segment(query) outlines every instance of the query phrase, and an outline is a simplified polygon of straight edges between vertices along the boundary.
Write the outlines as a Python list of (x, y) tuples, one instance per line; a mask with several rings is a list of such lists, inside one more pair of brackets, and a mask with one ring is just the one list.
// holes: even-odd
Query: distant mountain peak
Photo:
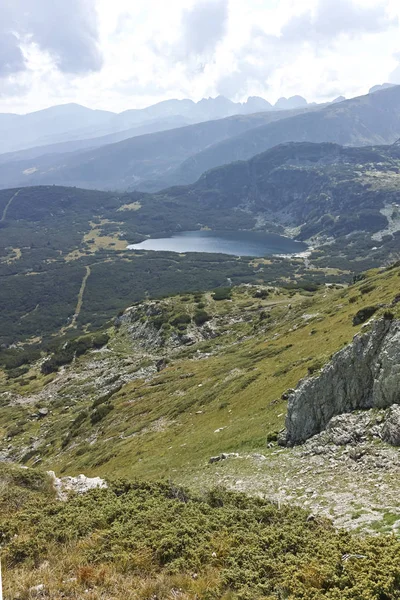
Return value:
[(299, 95), (295, 95), (289, 98), (283, 97), (279, 98), (275, 105), (274, 104), (275, 109), (286, 110), (298, 108), (307, 106), (308, 104), (307, 100), (303, 97)]
[(379, 91), (393, 87), (395, 87), (395, 84), (389, 83), (382, 83), (384, 84), (376, 85), (370, 88), (369, 93), (374, 93), (378, 91)]
[(250, 96), (244, 104), (246, 107), (255, 111), (262, 110), (269, 110), (273, 108), (271, 103), (269, 102), (265, 99), (261, 97), (257, 96)]

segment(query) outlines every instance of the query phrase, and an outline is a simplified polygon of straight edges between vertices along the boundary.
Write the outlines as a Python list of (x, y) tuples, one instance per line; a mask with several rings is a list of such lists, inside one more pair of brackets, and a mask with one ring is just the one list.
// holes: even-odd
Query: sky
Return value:
[(261, 96), (273, 103), (281, 96), (303, 95), (308, 101), (323, 102), (341, 95), (351, 97), (367, 93), (371, 86), (385, 82), (400, 83), (400, 2), (395, 0), (0, 0), (0, 112), (26, 113), (54, 105), (75, 102), (90, 107), (118, 112), (131, 108), (141, 108), (169, 98), (190, 98), (196, 101), (221, 94), (236, 101), (243, 101), (249, 96)]

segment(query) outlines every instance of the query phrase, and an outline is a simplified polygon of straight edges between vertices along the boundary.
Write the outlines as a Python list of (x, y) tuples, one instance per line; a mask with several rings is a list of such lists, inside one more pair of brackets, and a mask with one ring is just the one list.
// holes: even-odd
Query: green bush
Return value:
[(23, 366), (16, 368), (7, 370), (7, 378), (10, 379), (14, 379), (24, 375), (25, 374), (29, 371), (29, 367), (27, 366)]
[(193, 318), (195, 323), (197, 326), (201, 326), (212, 318), (207, 312), (203, 310), (198, 310), (200, 311), (196, 311)]
[(372, 284), (370, 284), (360, 288), (360, 290), (361, 294), (365, 295), (370, 293), (376, 289), (376, 286)]
[[(207, 599), (230, 598), (237, 600), (287, 599), (301, 600), (394, 600), (400, 597), (400, 541), (394, 536), (371, 536), (361, 537), (333, 527), (329, 520), (308, 513), (295, 506), (273, 504), (263, 499), (216, 488), (197, 496), (171, 483), (120, 480), (110, 484), (108, 489), (93, 490), (83, 495), (72, 496), (65, 502), (55, 501), (46, 477), (37, 471), (3, 468), (0, 489), (0, 526), (3, 558), (10, 578), (16, 577), (20, 568), (33, 569), (49, 559), (55, 547), (59, 550), (52, 559), (57, 567), (54, 577), (61, 595), (63, 582), (59, 581), (57, 560), (69, 551), (76, 553), (75, 562), (92, 574), (95, 564), (101, 569), (110, 565), (113, 578), (135, 575), (147, 583), (137, 594), (138, 600), (153, 597), (158, 582), (171, 580), (171, 588), (156, 596), (160, 598), (175, 597), (177, 576), (182, 596)], [(207, 591), (200, 594), (190, 590), (202, 578), (207, 581)], [(113, 453), (97, 458), (102, 464), (113, 457)], [(106, 587), (97, 589), (100, 594), (111, 597)], [(83, 597), (85, 593), (77, 588), (74, 597)], [(87, 589), (87, 582), (83, 581), (81, 590)]]
[(218, 288), (213, 292), (212, 297), (215, 301), (230, 300), (232, 297), (232, 289), (227, 287), (222, 287), (224, 288)]
[(253, 298), (260, 299), (266, 299), (269, 295), (269, 293), (267, 289), (256, 289), (252, 294)]
[(103, 332), (104, 333), (99, 333), (80, 337), (66, 342), (61, 345), (54, 351), (53, 355), (44, 361), (41, 368), (41, 372), (46, 375), (58, 370), (59, 367), (68, 364), (70, 364), (75, 356), (81, 356), (91, 349), (99, 349), (109, 342), (109, 335)]
[(183, 314), (179, 314), (171, 320), (171, 324), (174, 326), (185, 325), (189, 324), (191, 321), (191, 319), (189, 315), (185, 313), (181, 313)]
[(92, 425), (96, 424), (105, 418), (114, 408), (115, 407), (111, 404), (101, 404), (91, 413), (90, 420)]

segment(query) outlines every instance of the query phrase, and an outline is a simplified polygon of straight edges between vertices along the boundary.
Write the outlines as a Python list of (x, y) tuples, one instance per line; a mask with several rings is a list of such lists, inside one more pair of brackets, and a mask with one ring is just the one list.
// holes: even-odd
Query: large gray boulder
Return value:
[(286, 445), (299, 444), (325, 429), (332, 417), (359, 409), (384, 408), (400, 403), (400, 320), (379, 319), (373, 324), (370, 331), (355, 336), (353, 342), (334, 355), (318, 376), (303, 380), (295, 391), (289, 398), (286, 422)]

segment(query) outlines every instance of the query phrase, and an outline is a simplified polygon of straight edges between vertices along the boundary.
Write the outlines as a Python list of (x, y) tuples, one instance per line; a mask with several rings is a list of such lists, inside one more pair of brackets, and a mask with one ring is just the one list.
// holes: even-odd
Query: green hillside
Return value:
[[(148, 477), (168, 476), (193, 485), (201, 478), (209, 458), (223, 452), (264, 452), (268, 435), (273, 440), (283, 426), (286, 409), (285, 391), (295, 386), (303, 376), (316, 371), (360, 329), (352, 324), (353, 316), (363, 307), (376, 306), (376, 317), (384, 313), (398, 292), (398, 268), (372, 275), (347, 289), (324, 288), (315, 292), (248, 286), (240, 286), (219, 299), (211, 294), (186, 295), (135, 305), (107, 330), (109, 341), (103, 349), (90, 350), (91, 343), (83, 346), (84, 355), (63, 359), (66, 346), (60, 346), (53, 355), (60, 365), (71, 362), (56, 372), (57, 362), (48, 370), (42, 359), (16, 372), (13, 361), (19, 350), (3, 350), (0, 359), (5, 368), (1, 383), (2, 410), (0, 420), (2, 435), (1, 453), (10, 458), (28, 464), (44, 463), (61, 471)], [(30, 416), (40, 407), (49, 411), (45, 419)]]
[[(119, 317), (96, 347), (85, 338), (75, 340), (74, 357), (48, 374), (47, 364), (68, 351), (68, 346), (58, 348), (50, 357), (41, 356), (17, 374), (4, 366), (0, 378), (0, 456), (0, 529), (6, 597), (30, 598), (37, 594), (52, 598), (129, 598), (137, 600), (156, 598), (295, 599), (395, 599), (399, 597), (398, 537), (376, 534), (393, 532), (400, 519), (397, 458), (389, 470), (346, 461), (343, 452), (315, 458), (300, 448), (279, 448), (275, 442), (286, 412), (286, 392), (305, 375), (314, 374), (363, 327), (353, 325), (354, 315), (373, 305), (376, 317), (399, 318), (398, 289), (400, 266), (384, 270), (370, 272), (352, 287), (309, 292), (257, 286), (241, 286), (221, 292), (181, 296), (135, 304)], [(45, 471), (51, 468), (61, 475), (82, 473), (103, 476), (110, 482), (108, 489), (95, 490), (60, 503)], [(334, 528), (327, 518), (363, 533), (362, 537)], [(18, 351), (11, 349), (2, 354), (3, 360)]]
[[(287, 144), (273, 149), (246, 162), (240, 162), (210, 171), (191, 186), (168, 189), (155, 195), (139, 193), (120, 194), (51, 186), (0, 191), (0, 232), (2, 243), (0, 254), (0, 343), (11, 343), (31, 339), (36, 343), (54, 334), (70, 334), (102, 326), (124, 307), (149, 295), (154, 296), (248, 282), (273, 284), (297, 280), (320, 283), (350, 282), (353, 274), (395, 259), (398, 251), (400, 223), (398, 205), (399, 147), (345, 148), (331, 144)], [(207, 254), (184, 254), (126, 251), (126, 245), (146, 239), (201, 228), (236, 231), (241, 230), (271, 231), (310, 241), (314, 249), (309, 259), (289, 259), (273, 257), (260, 266), (250, 259)]]

